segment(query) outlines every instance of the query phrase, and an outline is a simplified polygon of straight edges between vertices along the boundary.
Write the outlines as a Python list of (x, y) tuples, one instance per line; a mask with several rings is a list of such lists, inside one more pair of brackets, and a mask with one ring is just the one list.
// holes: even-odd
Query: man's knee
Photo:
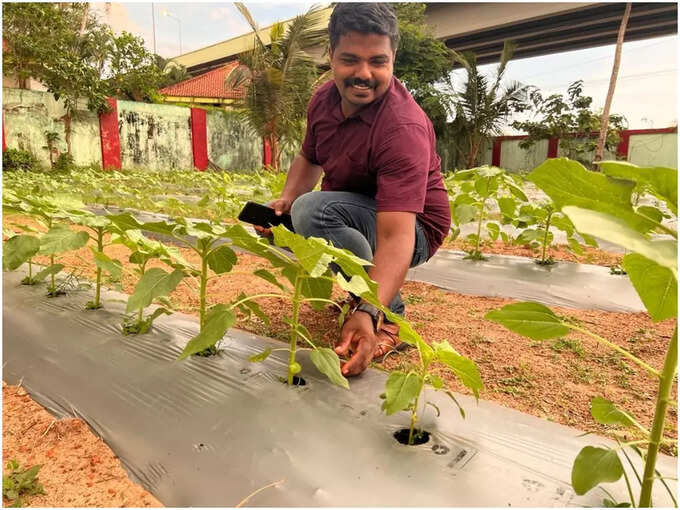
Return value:
[(314, 235), (319, 227), (318, 222), (319, 215), (318, 212), (322, 205), (318, 192), (308, 192), (298, 197), (293, 203), (291, 209), (291, 216), (295, 232), (305, 237)]

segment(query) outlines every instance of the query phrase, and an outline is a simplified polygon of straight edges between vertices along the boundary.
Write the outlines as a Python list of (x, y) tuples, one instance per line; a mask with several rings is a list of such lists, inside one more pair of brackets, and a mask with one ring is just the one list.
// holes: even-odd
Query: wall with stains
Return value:
[[(3, 109), (5, 134), (7, 147), (30, 151), (42, 165), (48, 168), (50, 160), (45, 132), (50, 131), (59, 133), (59, 140), (54, 144), (58, 152), (52, 155), (55, 159), (58, 154), (66, 151), (64, 116), (66, 112), (62, 101), (56, 101), (51, 93), (39, 91), (10, 88), (3, 88)], [(72, 154), (75, 164), (83, 166), (94, 165), (101, 166), (101, 149), (99, 131), (99, 122), (97, 114), (88, 111), (85, 102), (71, 121), (71, 140)]]
[(121, 162), (123, 168), (143, 168), (158, 170), (193, 169), (193, 152), (191, 138), (190, 108), (183, 107), (118, 100), (119, 131), (121, 150)]

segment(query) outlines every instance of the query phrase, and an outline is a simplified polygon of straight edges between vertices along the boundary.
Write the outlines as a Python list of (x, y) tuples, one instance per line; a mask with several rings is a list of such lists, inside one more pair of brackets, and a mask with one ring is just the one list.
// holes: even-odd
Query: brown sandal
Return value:
[(373, 361), (378, 360), (382, 362), (391, 354), (407, 349), (410, 345), (404, 342), (399, 339), (399, 327), (397, 324), (385, 322), (376, 334), (379, 341), (373, 356)]

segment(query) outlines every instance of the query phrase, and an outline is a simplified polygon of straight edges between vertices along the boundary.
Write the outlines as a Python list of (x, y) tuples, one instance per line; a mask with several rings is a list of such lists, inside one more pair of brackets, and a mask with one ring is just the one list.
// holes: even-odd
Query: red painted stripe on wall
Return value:
[(114, 98), (106, 98), (111, 108), (109, 112), (103, 113), (99, 115), (100, 129), (100, 136), (102, 152), (102, 168), (106, 170), (111, 169), (121, 169), (121, 152), (119, 134), (119, 128), (117, 106), (117, 100)]
[(547, 158), (556, 158), (558, 154), (558, 142), (559, 142), (558, 138), (550, 138), (548, 143)]
[(631, 133), (628, 131), (621, 131), (620, 138), (620, 142), (618, 143), (616, 151), (618, 156), (624, 158), (622, 159), (627, 159), (629, 151), (630, 137)]
[(268, 141), (264, 137), (263, 139), (263, 166), (268, 166), (272, 164), (272, 152), (271, 147)]
[(498, 137), (494, 140), (492, 150), (492, 166), (500, 167), (501, 155), (502, 144), (502, 140)]
[(199, 108), (191, 108), (191, 129), (193, 153), (194, 165), (197, 170), (204, 171), (208, 165), (207, 138), (206, 115), (206, 110)]

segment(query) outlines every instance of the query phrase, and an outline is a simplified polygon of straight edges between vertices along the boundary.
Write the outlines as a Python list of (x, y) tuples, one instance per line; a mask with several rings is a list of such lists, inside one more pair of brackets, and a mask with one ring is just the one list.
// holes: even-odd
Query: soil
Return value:
[[(513, 302), (511, 299), (471, 296), (445, 291), (429, 284), (407, 281), (401, 289), (407, 308), (406, 317), (427, 342), (446, 340), (460, 353), (476, 361), (485, 386), (479, 397), (523, 412), (562, 424), (610, 437), (640, 438), (635, 431), (624, 431), (595, 423), (590, 414), (590, 400), (598, 396), (607, 398), (634, 416), (644, 427), (651, 427), (658, 382), (632, 362), (583, 334), (575, 333), (561, 339), (535, 342), (509, 331), (497, 324), (483, 319), (487, 312)], [(575, 319), (584, 327), (624, 348), (656, 369), (662, 370), (665, 353), (675, 325), (673, 319), (655, 324), (646, 313), (617, 313), (552, 307), (555, 313)], [(230, 273), (208, 281), (208, 305), (232, 302), (246, 287), (249, 294), (276, 292), (278, 288), (252, 274), (255, 269), (272, 269), (268, 262), (254, 255), (238, 254), (238, 262)], [(285, 308), (276, 298), (262, 298), (258, 302), (271, 318), (269, 325), (254, 317), (240, 316), (235, 327), (286, 342)], [(340, 338), (336, 312), (331, 307), (317, 312), (306, 306), (301, 309), (300, 321), (307, 326), (316, 342), (333, 346)], [(185, 279), (169, 297), (174, 309), (198, 316), (198, 292), (191, 280)], [(88, 247), (61, 256), (58, 262), (76, 270), (79, 278), (93, 280), (96, 271)], [(390, 370), (416, 362), (417, 352), (411, 349), (387, 357), (384, 362), (373, 364), (376, 368)], [(665, 435), (669, 438), (677, 439), (677, 406), (670, 406), (667, 417)], [(136, 277), (125, 272), (120, 282), (105, 282), (129, 294), (133, 292)], [(107, 255), (127, 263), (129, 251), (121, 245), (110, 245), (104, 250)], [(449, 372), (442, 370), (439, 374), (453, 391), (471, 393)], [(200, 268), (198, 256), (191, 250), (181, 248), (183, 258)], [(676, 446), (663, 447), (664, 453), (677, 454)], [(672, 389), (672, 401), (677, 403), (677, 380)], [(160, 261), (151, 261), (148, 267), (165, 267)], [(47, 258), (35, 257), (37, 263), (47, 263)], [(338, 290), (334, 296), (338, 301), (344, 297)]]
[[(42, 484), (45, 493), (28, 496), (20, 496), (23, 506), (40, 507), (163, 507), (160, 502), (140, 486), (129, 479), (119, 460), (102, 440), (94, 435), (83, 420), (75, 418), (57, 420), (33, 400), (21, 386), (6, 385), (3, 380), (3, 467), (11, 460), (17, 460), (22, 470), (36, 465), (41, 465), (37, 481)], [(11, 506), (16, 501), (3, 498), (3, 506)], [(3, 476), (8, 472), (5, 466)]]

